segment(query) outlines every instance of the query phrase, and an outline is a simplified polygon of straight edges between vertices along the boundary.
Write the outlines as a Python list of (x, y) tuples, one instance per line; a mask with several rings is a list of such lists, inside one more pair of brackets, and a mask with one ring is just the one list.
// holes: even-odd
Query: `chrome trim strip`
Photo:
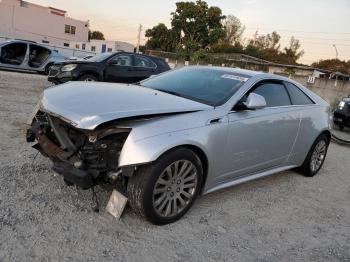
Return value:
[(226, 183), (220, 184), (211, 188), (203, 193), (203, 195), (222, 189), (236, 185), (243, 183), (260, 178), (274, 174), (280, 172), (284, 171), (297, 167), (296, 165), (289, 165), (291, 166), (286, 166), (277, 168), (259, 173), (255, 174), (249, 176), (241, 177), (237, 179)]

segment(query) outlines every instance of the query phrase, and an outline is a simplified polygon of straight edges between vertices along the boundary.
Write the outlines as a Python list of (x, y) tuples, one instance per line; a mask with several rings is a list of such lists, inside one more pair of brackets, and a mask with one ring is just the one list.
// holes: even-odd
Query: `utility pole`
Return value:
[(338, 59), (338, 52), (337, 48), (335, 44), (333, 44), (334, 50), (335, 48), (336, 55), (336, 59)]
[(142, 25), (140, 23), (139, 27), (138, 36), (136, 49), (136, 53), (139, 53), (140, 42), (142, 29)]

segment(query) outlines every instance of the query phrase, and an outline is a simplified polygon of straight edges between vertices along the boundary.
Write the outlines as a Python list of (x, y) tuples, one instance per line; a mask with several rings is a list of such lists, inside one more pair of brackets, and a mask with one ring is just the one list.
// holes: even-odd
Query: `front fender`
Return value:
[(202, 141), (205, 138), (197, 137), (197, 139), (193, 139), (189, 130), (185, 130), (183, 131), (173, 132), (147, 138), (135, 141), (131, 132), (126, 141), (121, 152), (119, 159), (119, 167), (134, 165), (138, 165), (147, 163), (152, 162), (156, 160), (163, 154), (169, 150), (178, 146), (185, 145), (190, 145), (195, 146), (199, 148), (207, 155), (207, 151)]

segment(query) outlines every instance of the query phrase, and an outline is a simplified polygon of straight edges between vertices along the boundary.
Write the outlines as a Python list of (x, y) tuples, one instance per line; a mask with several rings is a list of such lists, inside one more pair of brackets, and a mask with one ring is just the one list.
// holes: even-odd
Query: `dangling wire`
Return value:
[(34, 163), (39, 153), (39, 150), (34, 157), (31, 164), (31, 168), (33, 171)]
[(99, 213), (99, 203), (97, 193), (96, 194), (94, 187), (95, 189), (94, 185), (91, 189), (92, 193), (92, 201), (96, 202), (95, 203), (95, 207), (93, 208), (94, 212)]

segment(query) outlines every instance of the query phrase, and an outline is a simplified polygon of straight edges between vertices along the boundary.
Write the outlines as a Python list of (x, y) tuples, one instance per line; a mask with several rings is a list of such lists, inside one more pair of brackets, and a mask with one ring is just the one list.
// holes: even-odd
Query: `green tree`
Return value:
[(350, 74), (350, 59), (348, 62), (337, 59), (324, 59), (326, 60), (321, 60), (312, 64), (312, 66), (317, 68), (326, 70), (331, 71), (340, 72), (346, 74)]
[(165, 51), (173, 51), (176, 46), (176, 43), (175, 36), (172, 30), (167, 28), (166, 24), (160, 23), (158, 25), (153, 27), (153, 28), (146, 30), (145, 35), (148, 39), (147, 44), (146, 42), (146, 47), (150, 49)]
[(176, 10), (171, 13), (171, 28), (167, 28), (164, 24), (159, 24), (146, 31), (146, 36), (148, 40), (146, 44), (147, 47), (166, 51), (173, 51), (186, 52), (188, 53), (202, 49), (206, 49), (219, 42), (219, 40), (224, 38), (226, 34), (222, 22), (225, 17), (222, 13), (221, 9), (217, 7), (209, 7), (205, 1), (198, 0), (195, 2), (180, 2), (176, 3)]
[(89, 30), (88, 34), (88, 38), (89, 40), (93, 39), (100, 40), (105, 40), (104, 34), (102, 32), (98, 31), (93, 31)]
[(222, 24), (222, 20), (226, 17), (222, 15), (221, 9), (217, 7), (208, 7), (208, 4), (204, 1), (198, 0), (195, 2), (180, 2), (176, 3), (176, 11), (171, 13), (172, 17), (171, 26), (172, 24), (172, 29), (179, 40), (178, 47), (179, 47), (188, 51), (194, 51), (207, 48), (219, 42), (219, 40), (225, 37), (225, 31)]
[(270, 34), (264, 35), (258, 35), (258, 32), (255, 33), (254, 39), (250, 40), (244, 51), (246, 54), (264, 59), (272, 62), (288, 64), (297, 64), (297, 60), (305, 53), (301, 49), (300, 41), (291, 36), (290, 42), (288, 47), (285, 47), (281, 52), (281, 46), (280, 42), (281, 36), (275, 31)]
[(245, 30), (245, 26), (241, 23), (239, 19), (233, 15), (229, 15), (224, 19), (223, 23), (226, 34), (226, 36), (223, 41), (223, 43), (228, 44), (235, 46), (237, 46), (241, 45), (242, 40), (242, 36)]
[(301, 45), (299, 41), (292, 36), (290, 40), (290, 42), (289, 47), (284, 48), (284, 52), (283, 56), (285, 57), (285, 63), (292, 64), (296, 64), (297, 60), (304, 55), (304, 50), (299, 50), (301, 49)]

